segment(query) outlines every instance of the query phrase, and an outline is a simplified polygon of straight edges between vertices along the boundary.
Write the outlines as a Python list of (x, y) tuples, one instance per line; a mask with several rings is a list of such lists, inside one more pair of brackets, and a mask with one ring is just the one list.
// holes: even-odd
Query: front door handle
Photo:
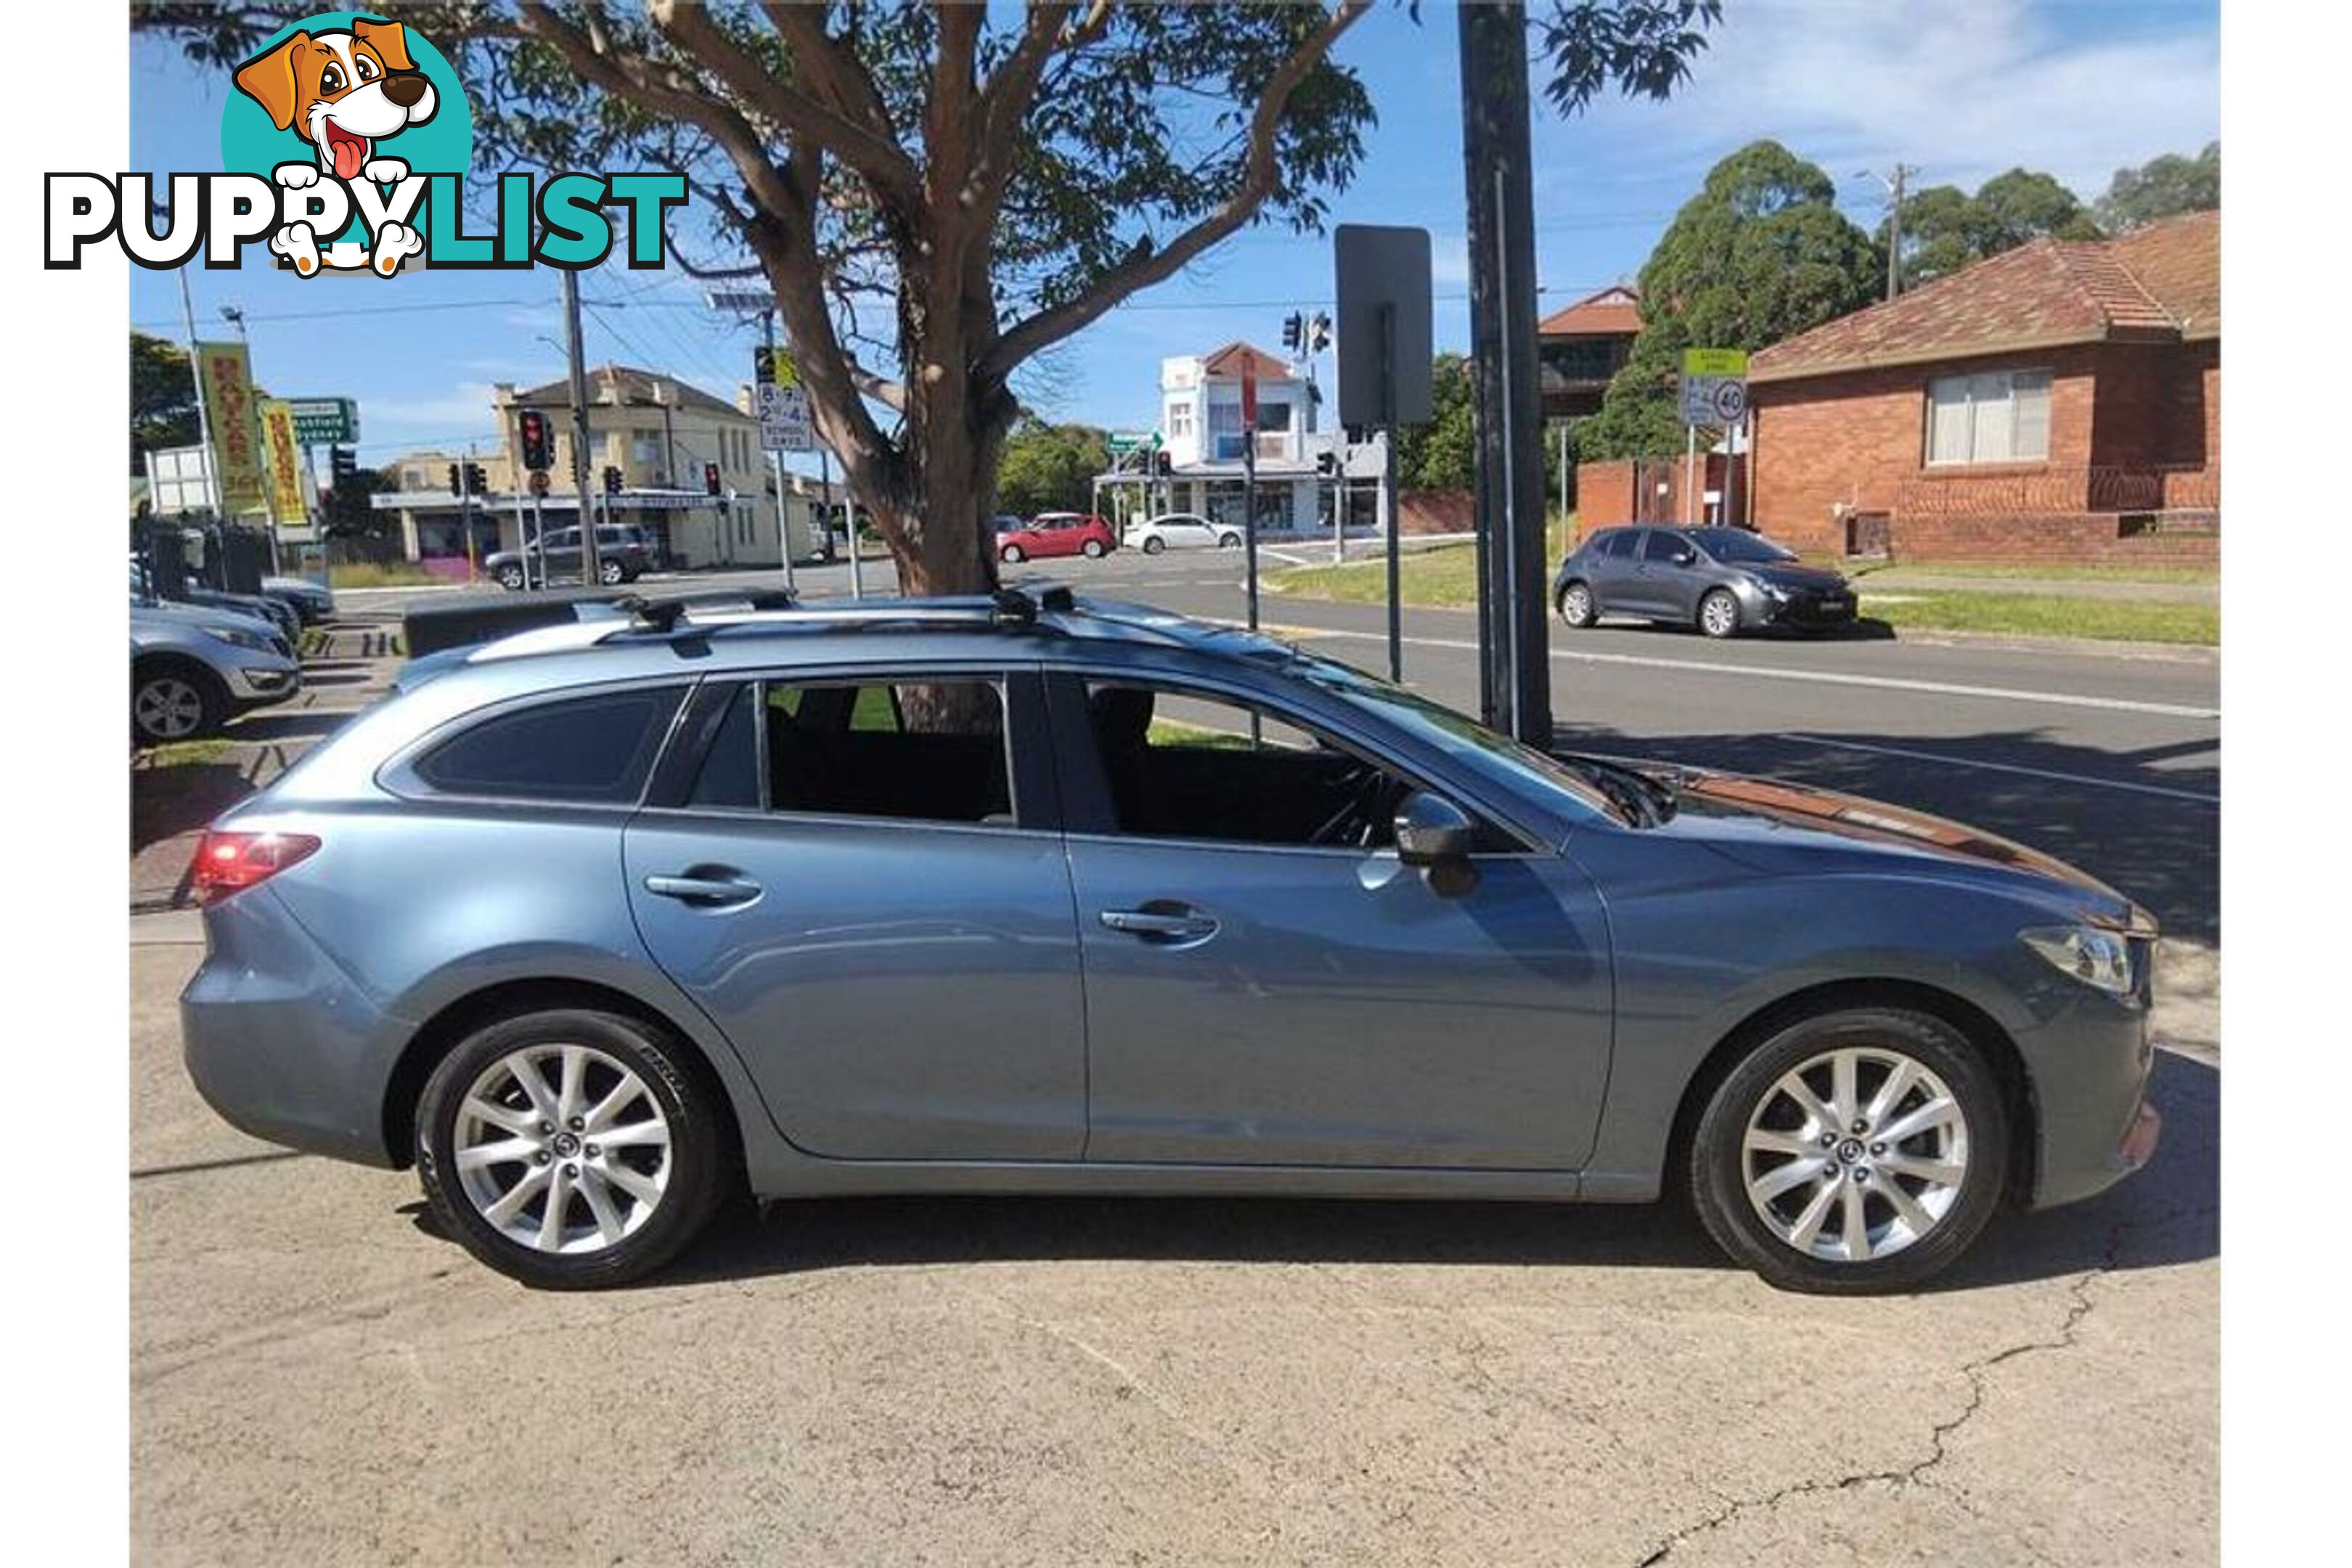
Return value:
[(1201, 913), (1146, 908), (1130, 910), (1112, 910), (1101, 911), (1098, 918), (1105, 927), (1160, 944), (1186, 944), (1203, 941), (1214, 935), (1219, 928), (1217, 921)]
[(690, 875), (647, 875), (643, 884), (649, 893), (704, 907), (720, 908), (745, 905), (758, 899), (762, 890), (758, 883), (741, 876), (723, 874)]

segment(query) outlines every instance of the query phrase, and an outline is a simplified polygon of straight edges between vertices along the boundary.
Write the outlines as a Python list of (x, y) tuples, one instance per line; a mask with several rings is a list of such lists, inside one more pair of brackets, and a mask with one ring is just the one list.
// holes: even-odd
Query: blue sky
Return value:
[[(2119, 166), (2198, 147), (2219, 135), (2218, 17), (2213, 5), (2141, 0), (1971, 0), (1965, 4), (1864, 0), (1727, 0), (1727, 20), (1685, 89), (1667, 106), (1612, 101), (1564, 121), (1537, 100), (1536, 225), (1544, 310), (1635, 274), (1654, 240), (1713, 162), (1755, 137), (1774, 136), (1837, 178), (1845, 208), (1867, 227), (1882, 217), (1883, 187), (1858, 172), (1902, 161), (1923, 170), (1916, 182), (1969, 186), (2017, 163), (2053, 173), (2089, 200)], [(221, 304), (247, 311), (257, 377), (275, 394), (358, 398), (369, 465), (416, 447), (495, 441), (487, 403), (491, 382), (537, 383), (561, 374), (558, 275), (550, 270), (300, 279), (250, 260), (240, 271), (188, 270), (200, 334), (226, 335)], [(1330, 292), (1328, 240), (1255, 230), (1073, 338), (1027, 389), (1042, 414), (1108, 426), (1149, 426), (1156, 415), (1158, 360), (1245, 336), (1275, 347), (1285, 313)], [(1422, 225), (1433, 232), (1439, 346), (1467, 343), (1457, 80), (1451, 6), (1427, 3), (1417, 26), (1400, 6), (1383, 6), (1357, 26), (1339, 52), (1363, 73), (1381, 117), (1355, 183), (1332, 204), (1337, 221)], [(583, 276), (587, 354), (667, 371), (727, 397), (748, 375), (752, 331), (711, 318), (692, 279), (610, 268)], [(172, 46), (137, 36), (131, 47), (131, 168), (155, 172), (215, 167), (226, 76), (190, 66)], [(177, 278), (133, 269), (130, 315), (142, 331), (184, 337)]]

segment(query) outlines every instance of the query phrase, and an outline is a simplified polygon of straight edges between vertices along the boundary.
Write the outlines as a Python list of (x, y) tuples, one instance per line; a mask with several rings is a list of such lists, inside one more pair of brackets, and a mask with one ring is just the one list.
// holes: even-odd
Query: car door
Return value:
[(683, 763), (665, 763), (649, 805), (628, 826), (623, 857), (631, 905), (647, 949), (737, 1047), (782, 1132), (807, 1152), (846, 1159), (1059, 1161), (1081, 1156), (1087, 1110), (1080, 956), (1034, 674), (1015, 669), (930, 669), (874, 674), (778, 673), (769, 679), (708, 683), (678, 726)]
[(1478, 856), (1468, 885), (1441, 889), (1383, 848), (1311, 841), (1333, 812), (1349, 810), (1348, 770), (1370, 772), (1391, 797), (1422, 781), (1283, 708), (1186, 680), (1065, 671), (1048, 676), (1088, 1007), (1089, 1161), (1392, 1167), (1574, 1168), (1590, 1153), (1609, 1062), (1611, 984), (1602, 914), (1590, 882), (1569, 860), (1489, 827), (1495, 852)]
[(1591, 580), (1594, 592), (1597, 609), (1606, 614), (1631, 611), (1634, 588), (1633, 571), (1641, 531), (1628, 528), (1611, 531), (1594, 541), (1591, 552)]
[(1702, 559), (1690, 541), (1676, 530), (1656, 529), (1646, 531), (1640, 567), (1643, 596), (1653, 608), (1648, 612), (1669, 619), (1688, 620), (1696, 616), (1696, 602), (1703, 586), (1697, 563)]
[(575, 526), (555, 530), (546, 534), (543, 542), (543, 567), (549, 574), (560, 576), (577, 575), (581, 556), (581, 531)]

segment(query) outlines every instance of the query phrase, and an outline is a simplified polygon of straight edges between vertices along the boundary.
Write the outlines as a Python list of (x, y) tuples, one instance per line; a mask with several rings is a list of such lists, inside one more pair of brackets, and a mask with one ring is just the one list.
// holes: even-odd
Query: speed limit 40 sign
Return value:
[(1690, 426), (1721, 427), (1738, 424), (1746, 416), (1748, 355), (1743, 350), (1692, 349), (1685, 351), (1681, 384), (1681, 421)]

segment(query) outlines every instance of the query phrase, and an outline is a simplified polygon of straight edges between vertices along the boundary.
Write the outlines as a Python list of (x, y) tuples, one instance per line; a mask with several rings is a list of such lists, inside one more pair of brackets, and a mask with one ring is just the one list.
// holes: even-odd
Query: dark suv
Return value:
[[(632, 526), (600, 524), (596, 534), (599, 556), (598, 581), (609, 585), (634, 582), (652, 567), (650, 553), (639, 531)], [(581, 531), (577, 525), (549, 531), (543, 537), (544, 573), (550, 580), (581, 580), (584, 568)], [(483, 560), (484, 570), (505, 589), (520, 590), (541, 577), (541, 551), (530, 551), (528, 564), (524, 551), (503, 551), (491, 553)]]
[(1555, 579), (1553, 600), (1563, 621), (1571, 627), (1589, 627), (1602, 615), (1622, 615), (1696, 626), (1708, 637), (1720, 638), (1763, 627), (1831, 628), (1853, 623), (1856, 600), (1848, 581), (1835, 571), (1801, 565), (1794, 552), (1743, 528), (1625, 527), (1603, 529), (1589, 536), (1562, 563)]

